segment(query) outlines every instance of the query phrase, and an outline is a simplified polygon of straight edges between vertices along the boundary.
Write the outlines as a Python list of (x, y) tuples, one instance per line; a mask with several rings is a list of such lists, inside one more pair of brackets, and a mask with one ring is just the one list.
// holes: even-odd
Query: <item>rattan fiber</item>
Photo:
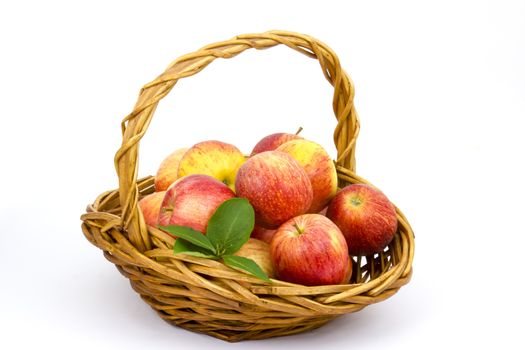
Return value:
[(414, 248), (414, 237), (408, 221), (398, 208), (398, 231), (393, 240), (382, 253), (371, 256), (353, 257), (353, 276), (350, 284), (342, 285), (307, 287), (275, 280), (269, 283), (225, 266), (221, 262), (184, 255), (174, 255), (172, 251), (174, 240), (155, 228), (146, 226), (137, 204), (142, 197), (154, 191), (154, 177), (137, 178), (139, 141), (146, 131), (159, 101), (168, 94), (178, 80), (196, 74), (217, 58), (231, 58), (250, 48), (264, 49), (282, 44), (318, 61), (326, 78), (334, 88), (333, 108), (337, 123), (334, 133), (334, 140), (338, 153), (336, 162), (340, 186), (351, 183), (369, 183), (355, 174), (355, 144), (359, 129), (358, 115), (353, 103), (354, 91), (353, 83), (340, 65), (338, 57), (327, 45), (309, 36), (291, 32), (271, 31), (265, 33), (241, 35), (226, 41), (208, 45), (193, 53), (179, 57), (157, 78), (143, 87), (133, 111), (122, 121), (122, 145), (115, 155), (115, 164), (119, 181), (119, 188), (99, 195), (82, 216), (82, 231), (88, 240), (103, 251), (104, 255), (130, 282), (134, 290), (165, 320), (174, 325), (229, 341), (266, 338), (298, 333), (319, 327), (339, 315), (358, 311), (369, 305), (389, 298), (411, 279)]

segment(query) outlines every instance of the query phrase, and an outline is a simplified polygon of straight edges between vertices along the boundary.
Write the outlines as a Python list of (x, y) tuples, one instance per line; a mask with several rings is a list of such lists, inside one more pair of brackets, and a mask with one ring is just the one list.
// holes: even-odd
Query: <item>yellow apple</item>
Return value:
[(256, 262), (267, 275), (271, 278), (275, 276), (271, 260), (270, 253), (270, 245), (258, 239), (250, 238), (234, 255), (240, 256), (251, 259)]
[(180, 148), (169, 155), (162, 161), (156, 174), (155, 179), (155, 191), (165, 191), (178, 177), (178, 173), (179, 163), (181, 159), (188, 149), (189, 148)]
[(313, 198), (312, 203), (308, 211), (310, 213), (317, 213), (321, 211), (336, 194), (338, 181), (336, 169), (333, 161), (323, 147), (316, 143), (305, 139), (295, 139), (287, 142), (278, 147), (277, 150), (291, 155), (304, 169), (310, 179), (313, 191)]
[(198, 143), (193, 146), (184, 154), (180, 161), (178, 169), (178, 178), (194, 174), (202, 174), (211, 176), (224, 183), (233, 190), (235, 189), (235, 179), (238, 170), (245, 160), (244, 156), (238, 148), (230, 144), (218, 141), (212, 140)]

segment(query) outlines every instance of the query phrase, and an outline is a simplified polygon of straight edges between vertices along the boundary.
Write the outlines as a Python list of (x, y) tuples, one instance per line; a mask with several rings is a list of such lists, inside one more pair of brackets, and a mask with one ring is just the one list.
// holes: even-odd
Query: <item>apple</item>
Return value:
[(219, 141), (212, 140), (198, 143), (188, 149), (181, 159), (178, 168), (178, 178), (193, 174), (203, 174), (211, 176), (224, 183), (234, 191), (235, 179), (238, 169), (245, 162), (245, 157), (238, 148), (230, 144)]
[(367, 255), (380, 252), (391, 242), (397, 229), (397, 219), (395, 207), (382, 192), (366, 184), (352, 184), (341, 189), (332, 200), (327, 211), (327, 217), (333, 221), (341, 230), (346, 239), (348, 246), (350, 255)]
[(277, 278), (290, 282), (310, 286), (348, 283), (352, 267), (345, 238), (337, 226), (326, 217), (318, 214), (304, 214), (291, 219), (280, 226), (276, 232), (270, 245), (270, 254)]
[(256, 154), (261, 153), (265, 151), (271, 151), (276, 149), (282, 144), (291, 140), (298, 139), (303, 139), (298, 135), (294, 134), (282, 133), (275, 133), (265, 137), (258, 142), (253, 149), (251, 155), (252, 156)]
[(155, 185), (155, 191), (165, 191), (178, 177), (178, 173), (179, 163), (181, 159), (188, 149), (189, 148), (181, 148), (176, 150), (166, 157), (161, 163), (157, 171), (155, 178), (154, 187)]
[(276, 231), (276, 230), (271, 229), (267, 229), (257, 225), (255, 225), (250, 237), (260, 240), (269, 244), (270, 244), (272, 238)]
[(312, 141), (301, 139), (289, 141), (278, 147), (277, 151), (285, 152), (293, 157), (305, 170), (311, 182), (313, 191), (313, 197), (311, 206), (308, 211), (310, 213), (316, 213), (322, 210), (335, 195), (337, 191), (338, 178), (335, 166), (333, 161), (323, 147)]
[(274, 278), (275, 276), (270, 256), (270, 248), (269, 244), (258, 239), (250, 238), (234, 255), (240, 256), (254, 260), (261, 268), (270, 278)]
[(156, 227), (158, 223), (159, 214), (161, 205), (165, 195), (166, 191), (161, 191), (159, 192), (155, 192), (145, 196), (138, 202), (139, 206), (144, 218), (144, 220), (147, 225)]
[(175, 181), (167, 190), (160, 208), (159, 219), (159, 224), (163, 226), (172, 225), (187, 226), (192, 228), (205, 234), (208, 222), (215, 211), (223, 202), (235, 196), (232, 190), (223, 183), (212, 177), (207, 175), (197, 174), (193, 174), (181, 178)]
[(312, 186), (304, 169), (288, 154), (276, 151), (266, 151), (250, 157), (240, 168), (237, 175), (235, 186), (237, 196), (248, 199), (255, 211), (255, 224), (270, 229), (276, 228), (287, 220), (304, 213), (309, 209), (312, 199)]

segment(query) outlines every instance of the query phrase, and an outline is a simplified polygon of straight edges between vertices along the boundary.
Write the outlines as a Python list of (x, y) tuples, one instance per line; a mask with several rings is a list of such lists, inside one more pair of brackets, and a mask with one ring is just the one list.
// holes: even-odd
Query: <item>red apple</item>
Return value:
[(163, 226), (172, 225), (188, 226), (205, 234), (208, 221), (220, 204), (229, 199), (235, 196), (232, 190), (223, 183), (208, 175), (195, 174), (183, 177), (174, 182), (167, 190), (162, 203), (159, 218), (159, 224)]
[(320, 145), (314, 142), (307, 140), (301, 139), (286, 142), (277, 148), (277, 151), (282, 151), (292, 156), (305, 170), (311, 182), (313, 191), (313, 197), (311, 206), (308, 211), (310, 213), (316, 213), (322, 210), (335, 195), (337, 190), (338, 178), (334, 162), (324, 148)]
[(250, 237), (260, 240), (269, 244), (270, 244), (274, 234), (275, 234), (276, 230), (270, 229), (266, 229), (260, 226), (256, 225), (255, 225)]
[(162, 191), (160, 192), (155, 192), (144, 197), (138, 202), (139, 206), (144, 218), (144, 220), (147, 225), (156, 227), (158, 223), (160, 208), (166, 192)]
[(313, 194), (310, 180), (302, 167), (288, 154), (276, 151), (268, 151), (251, 156), (240, 168), (237, 174), (235, 186), (237, 196), (248, 199), (255, 211), (256, 224), (269, 229), (276, 228), (286, 221), (307, 211), (311, 204)]
[(345, 238), (337, 226), (327, 218), (318, 214), (306, 214), (291, 219), (279, 227), (272, 240), (270, 247), (270, 253), (277, 278), (290, 282), (310, 286), (348, 283), (351, 273), (351, 263)]
[(345, 237), (348, 245), (350, 255), (367, 255), (380, 252), (389, 244), (397, 230), (397, 220), (395, 207), (382, 192), (368, 185), (362, 184), (353, 184), (346, 187), (339, 191), (332, 200), (327, 211), (327, 217), (333, 221), (341, 230)]
[(294, 134), (282, 133), (275, 133), (265, 137), (258, 142), (253, 149), (251, 155), (252, 156), (256, 154), (277, 149), (281, 145), (291, 140), (298, 139), (303, 139), (298, 135)]

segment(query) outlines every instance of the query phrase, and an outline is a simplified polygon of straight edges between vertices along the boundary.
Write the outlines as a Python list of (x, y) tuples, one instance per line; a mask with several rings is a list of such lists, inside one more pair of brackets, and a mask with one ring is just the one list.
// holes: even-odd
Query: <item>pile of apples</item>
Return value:
[(321, 145), (294, 134), (276, 133), (265, 137), (258, 142), (249, 156), (245, 156), (239, 149), (230, 144), (214, 140), (197, 143), (190, 148), (176, 150), (162, 161), (155, 177), (155, 192), (138, 201), (146, 224), (154, 227), (172, 225), (188, 226), (205, 234), (208, 221), (220, 204), (233, 197), (246, 198), (255, 209), (255, 227), (248, 242), (236, 253), (256, 261), (268, 275), (286, 281), (310, 286), (348, 283), (352, 273), (351, 255), (367, 255), (382, 251), (391, 241), (397, 229), (397, 221), (395, 207), (382, 192), (366, 184), (354, 184), (338, 189), (338, 180), (334, 162)]

